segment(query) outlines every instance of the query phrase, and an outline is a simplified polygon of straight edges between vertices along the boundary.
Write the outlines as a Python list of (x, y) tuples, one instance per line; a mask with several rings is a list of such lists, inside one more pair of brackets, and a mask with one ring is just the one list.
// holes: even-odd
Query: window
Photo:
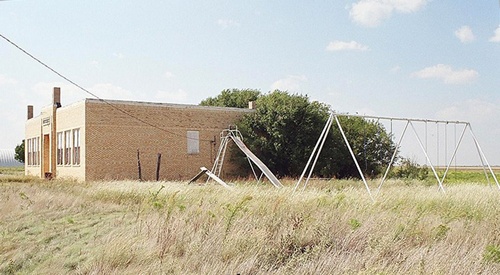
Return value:
[(40, 137), (36, 137), (38, 138), (31, 138), (26, 140), (26, 145), (25, 143), (26, 149), (26, 155), (27, 159), (26, 160), (26, 164), (29, 166), (39, 165), (40, 163), (39, 159), (40, 155), (40, 147), (39, 143), (40, 141)]
[(63, 163), (63, 149), (64, 145), (63, 140), (63, 132), (58, 132), (57, 135), (57, 165), (62, 165)]
[(79, 165), (80, 163), (80, 129), (73, 129), (73, 164), (75, 165)]
[(64, 150), (64, 164), (66, 165), (70, 165), (71, 163), (71, 131), (69, 130), (64, 132), (65, 143)]
[(27, 139), (26, 143), (27, 155), (27, 165), (31, 166), (32, 164), (33, 166), (32, 161), (32, 139)]
[(40, 165), (40, 137), (36, 137), (38, 138), (34, 138), (35, 146), (35, 150), (34, 159), (35, 157), (34, 164), (36, 165)]
[(32, 146), (32, 165), (37, 165), (36, 156), (36, 138), (32, 138), (31, 140)]
[(187, 153), (190, 154), (199, 154), (199, 131), (187, 131)]

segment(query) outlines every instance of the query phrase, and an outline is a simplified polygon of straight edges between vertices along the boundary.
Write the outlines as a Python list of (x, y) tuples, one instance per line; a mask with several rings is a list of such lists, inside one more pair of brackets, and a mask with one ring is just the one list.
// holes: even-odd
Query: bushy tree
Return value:
[(397, 167), (393, 173), (393, 175), (397, 178), (409, 180), (412, 179), (424, 180), (428, 178), (429, 173), (429, 169), (426, 165), (422, 166), (418, 164), (415, 160), (408, 158), (402, 158), (400, 161), (399, 167)]
[(25, 161), (25, 140), (22, 140), (21, 144), (17, 145), (15, 148), (15, 154), (14, 158), (18, 161), (22, 163), (26, 162)]
[(215, 97), (211, 97), (201, 101), (200, 105), (205, 106), (235, 107), (238, 108), (248, 108), (248, 103), (251, 101), (256, 101), (261, 95), (260, 90), (248, 89), (224, 89), (219, 95)]
[[(374, 177), (382, 173), (389, 163), (396, 146), (382, 124), (373, 120), (367, 120), (361, 117), (357, 117), (339, 116), (339, 121), (361, 169), (364, 175)], [(330, 142), (331, 149), (323, 152), (331, 159), (326, 162), (326, 169), (319, 173), (332, 177), (342, 178), (349, 177), (359, 177), (359, 173), (355, 164), (342, 136), (337, 124), (334, 122), (330, 138), (334, 141)]]
[[(330, 107), (317, 101), (312, 101), (306, 96), (279, 91), (275, 91), (258, 97), (256, 102), (257, 108), (255, 112), (245, 115), (237, 125), (243, 136), (247, 145), (277, 176), (282, 177), (286, 176), (297, 177), (301, 174), (330, 114)], [(389, 162), (395, 146), (381, 123), (374, 121), (369, 121), (359, 117), (339, 117), (343, 129), (349, 141), (364, 174), (370, 176), (377, 176)], [(338, 128), (334, 123), (315, 167), (314, 176), (342, 178), (360, 176)], [(242, 154), (234, 154), (243, 168), (248, 167), (248, 163)]]
[(257, 107), (256, 112), (245, 116), (238, 124), (238, 127), (242, 133), (248, 146), (260, 158), (265, 162), (267, 166), (279, 176), (295, 176), (301, 172), (309, 156), (323, 126), (328, 116), (328, 107), (322, 103), (316, 102), (310, 102), (307, 96), (297, 95), (291, 95), (285, 92), (279, 91), (275, 91), (266, 95), (260, 97), (257, 101)]

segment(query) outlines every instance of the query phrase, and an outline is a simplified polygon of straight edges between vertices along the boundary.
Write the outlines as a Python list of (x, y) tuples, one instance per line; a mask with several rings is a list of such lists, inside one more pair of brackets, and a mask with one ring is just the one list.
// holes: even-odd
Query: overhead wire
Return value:
[[(165, 129), (151, 123), (131, 114), (128, 112), (104, 99), (101, 98), (67, 77), (61, 73), (57, 71), (30, 53), (2, 34), (0, 32), (0, 37), (2, 38), (22, 52), (46, 68), (65, 80), (91, 96), (106, 104), (120, 112), (142, 123), (161, 131), (177, 136), (182, 137), (186, 137), (176, 133)], [(213, 142), (213, 140), (205, 139), (198, 139), (187, 137), (187, 139), (191, 139), (196, 140)]]

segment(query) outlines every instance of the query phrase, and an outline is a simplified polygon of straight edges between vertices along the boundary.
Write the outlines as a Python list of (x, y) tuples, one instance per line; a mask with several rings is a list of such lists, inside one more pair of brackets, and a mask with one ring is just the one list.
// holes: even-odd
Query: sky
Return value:
[[(264, 93), (277, 89), (308, 95), (311, 99), (329, 104), (333, 110), (343, 113), (395, 117), (469, 121), (487, 158), (492, 165), (500, 165), (500, 28), (500, 1), (437, 0), (265, 1), (232, 1), (214, 0), (192, 1), (132, 1), (126, 0), (49, 1), (0, 1), (0, 33), (51, 67), (101, 98), (144, 101), (195, 104), (206, 98), (215, 96), (224, 89), (258, 89)], [(0, 149), (12, 149), (23, 140), (27, 105), (34, 105), (35, 115), (45, 106), (51, 103), (52, 87), (60, 87), (63, 106), (91, 96), (67, 82), (23, 53), (5, 40), (0, 38)], [(461, 130), (453, 125), (432, 125), (425, 138), (422, 131), (406, 142), (408, 148), (418, 148), (417, 135), (428, 143), (434, 143), (434, 157), (443, 164), (450, 156)], [(476, 146), (464, 144), (466, 151), (458, 160), (478, 160)], [(422, 156), (408, 149), (407, 155), (422, 160)], [(446, 146), (439, 154), (439, 142)]]

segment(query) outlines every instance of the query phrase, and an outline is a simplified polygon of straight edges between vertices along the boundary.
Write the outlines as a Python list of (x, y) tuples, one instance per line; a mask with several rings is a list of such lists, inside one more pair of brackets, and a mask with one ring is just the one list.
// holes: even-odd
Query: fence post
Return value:
[(156, 181), (159, 181), (160, 175), (160, 171), (161, 157), (161, 153), (158, 153), (157, 158), (156, 176)]
[(141, 163), (140, 162), (140, 152), (138, 148), (137, 151), (137, 157), (138, 173), (139, 181), (142, 181)]

